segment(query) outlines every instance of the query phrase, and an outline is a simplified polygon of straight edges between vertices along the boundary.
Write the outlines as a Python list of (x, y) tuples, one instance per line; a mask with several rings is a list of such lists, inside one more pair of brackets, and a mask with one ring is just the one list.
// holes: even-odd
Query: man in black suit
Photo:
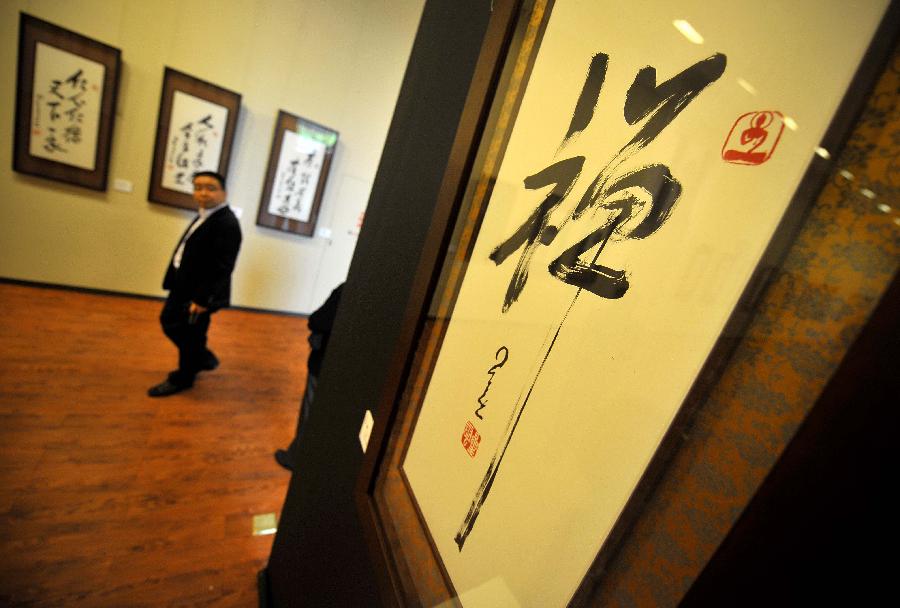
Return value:
[(239, 222), (226, 203), (225, 179), (222, 175), (208, 170), (193, 174), (193, 197), (199, 208), (199, 214), (188, 227), (175, 250), (165, 275), (163, 286), (169, 293), (160, 316), (160, 320), (164, 333), (177, 347), (179, 352), (178, 369), (170, 372), (166, 380), (148, 389), (148, 396), (160, 398), (191, 388), (198, 371), (215, 369), (220, 362), (207, 347), (207, 334), (211, 313), (230, 304), (231, 276), (242, 240)]
[(307, 362), (307, 376), (306, 387), (302, 398), (297, 427), (294, 437), (288, 448), (275, 450), (274, 458), (283, 468), (294, 471), (296, 467), (298, 448), (302, 435), (307, 426), (306, 420), (309, 416), (317, 389), (318, 381), (326, 349), (335, 320), (344, 283), (340, 283), (332, 292), (324, 304), (311, 314), (308, 319), (308, 327), (310, 331), (310, 335), (308, 339), (311, 349)]

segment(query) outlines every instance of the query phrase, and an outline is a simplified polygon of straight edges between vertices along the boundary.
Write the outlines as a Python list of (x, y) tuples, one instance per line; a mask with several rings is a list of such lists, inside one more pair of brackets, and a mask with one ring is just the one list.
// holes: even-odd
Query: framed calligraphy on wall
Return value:
[(121, 60), (120, 50), (21, 12), (20, 25), (13, 169), (17, 171), (102, 191), (106, 189)]
[(306, 236), (313, 235), (325, 187), (338, 139), (338, 132), (280, 109), (276, 122), (265, 181), (257, 217), (257, 224)]
[[(692, 418), (706, 403), (828, 175), (828, 160), (842, 148), (867, 89), (884, 63), (876, 32), (885, 32), (887, 0), (872, 3), (863, 11), (806, 0), (794, 16), (763, 10), (749, 0), (715, 8), (700, 0), (619, 5), (574, 0), (497, 2), (514, 16), (506, 53), (497, 59), (498, 75), (484, 128), (474, 137), (472, 170), (455, 183), (448, 167), (447, 205), (452, 205), (455, 223), (433, 239), (449, 241), (436, 271), (421, 272), (432, 299), (417, 319), (418, 343), (407, 357), (408, 377), (380, 403), (358, 490), (363, 517), (371, 524), (393, 592), (411, 605), (516, 606), (585, 606), (687, 432)], [(769, 435), (759, 440), (773, 444), (786, 439)]]
[(241, 95), (234, 92), (166, 67), (161, 97), (148, 198), (155, 202), (190, 209), (197, 207), (192, 200), (192, 175), (199, 171), (215, 171), (226, 176), (241, 102)]

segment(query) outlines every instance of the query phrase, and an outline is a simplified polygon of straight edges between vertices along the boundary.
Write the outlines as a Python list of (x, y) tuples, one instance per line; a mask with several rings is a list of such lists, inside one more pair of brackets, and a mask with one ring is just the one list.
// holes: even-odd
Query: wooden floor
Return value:
[(256, 607), (256, 574), (265, 564), (274, 536), (252, 536), (252, 515), (280, 511), (290, 476), (271, 458), (274, 448), (286, 446), (292, 436), (305, 377), (307, 326), (304, 318), (229, 310), (214, 315), (209, 344), (222, 361), (218, 370), (202, 374), (192, 390), (166, 398), (150, 399), (145, 392), (175, 365), (176, 351), (160, 332), (157, 319), (162, 302), (0, 283), (0, 494), (0, 606), (187, 607), (191, 606)]

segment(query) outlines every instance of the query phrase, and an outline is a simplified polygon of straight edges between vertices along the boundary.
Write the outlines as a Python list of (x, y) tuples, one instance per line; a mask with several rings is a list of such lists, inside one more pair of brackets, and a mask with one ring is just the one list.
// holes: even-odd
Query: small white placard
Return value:
[(321, 227), (317, 229), (317, 235), (322, 238), (329, 239), (332, 237), (332, 229), (325, 227)]
[(115, 178), (113, 184), (114, 190), (127, 193), (131, 193), (133, 190), (133, 185), (131, 181), (125, 179)]
[(236, 218), (240, 219), (241, 218), (243, 213), (243, 209), (240, 207), (233, 206), (229, 205), (230, 208), (236, 217)]
[(370, 410), (366, 410), (359, 434), (359, 438), (363, 452), (366, 452), (367, 447), (374, 424), (374, 419)]

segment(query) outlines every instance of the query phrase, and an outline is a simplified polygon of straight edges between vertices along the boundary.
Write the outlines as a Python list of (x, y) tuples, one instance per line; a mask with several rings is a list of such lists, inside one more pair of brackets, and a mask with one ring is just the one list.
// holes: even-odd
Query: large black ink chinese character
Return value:
[(60, 119), (61, 115), (59, 109), (60, 102), (54, 101), (50, 101), (46, 104), (49, 109), (49, 117), (51, 121), (56, 121)]
[(52, 80), (50, 87), (50, 92), (60, 99), (64, 99), (64, 95), (58, 91), (62, 85), (62, 81), (58, 80)]
[[(623, 114), (627, 123), (631, 125), (647, 120), (634, 137), (620, 149), (595, 178), (571, 214), (558, 226), (550, 224), (550, 216), (571, 191), (580, 175), (586, 158), (579, 156), (560, 161), (525, 179), (526, 189), (540, 189), (552, 184), (554, 188), (520, 228), (491, 252), (490, 259), (500, 265), (515, 251), (522, 250), (503, 303), (504, 313), (518, 299), (527, 280), (530, 261), (538, 245), (550, 246), (566, 223), (580, 218), (586, 211), (604, 208), (611, 212), (604, 222), (579, 241), (569, 247), (548, 266), (549, 272), (561, 281), (605, 298), (621, 298), (629, 288), (626, 272), (597, 264), (597, 259), (611, 237), (641, 239), (650, 235), (664, 224), (681, 193), (681, 186), (665, 165), (653, 164), (617, 176), (616, 171), (621, 164), (653, 141), (701, 91), (721, 76), (727, 60), (723, 54), (716, 54), (695, 64), (664, 83), (656, 85), (656, 69), (650, 66), (640, 69), (626, 95)], [(588, 127), (604, 83), (609, 57), (601, 53), (593, 57), (567, 133), (563, 140), (563, 146)], [(643, 220), (635, 226), (633, 221), (644, 209), (648, 197), (650, 206)], [(584, 256), (599, 244), (598, 250), (589, 262)]]
[(83, 70), (79, 69), (64, 81), (74, 89), (78, 89), (85, 92), (87, 85), (87, 80), (82, 77)]
[(64, 134), (64, 138), (67, 143), (80, 143), (82, 135), (81, 127), (74, 125), (70, 125), (65, 129)]
[(84, 115), (80, 110), (87, 102), (76, 97), (72, 97), (68, 98), (71, 107), (64, 111), (70, 123), (82, 123)]
[(54, 127), (50, 127), (44, 142), (44, 149), (48, 152), (61, 152), (68, 153), (67, 149), (62, 147), (57, 140), (56, 131)]

